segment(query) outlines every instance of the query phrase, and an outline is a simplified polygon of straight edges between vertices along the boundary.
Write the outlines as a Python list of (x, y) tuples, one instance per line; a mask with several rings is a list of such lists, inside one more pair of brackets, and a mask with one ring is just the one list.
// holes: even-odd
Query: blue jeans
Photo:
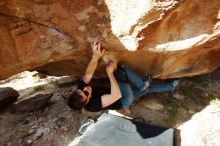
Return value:
[(152, 86), (150, 85), (148, 89), (143, 90), (145, 85), (144, 81), (133, 71), (126, 66), (123, 67), (125, 68), (128, 78), (129, 81), (134, 84), (134, 87), (132, 88), (129, 83), (119, 82), (118, 82), (120, 89), (120, 90), (122, 94), (121, 103), (122, 103), (122, 107), (129, 107), (132, 103), (134, 100), (138, 99), (142, 96), (148, 93), (157, 93), (169, 91), (173, 90), (174, 87), (173, 86), (172, 82), (170, 83), (165, 83), (157, 85)]

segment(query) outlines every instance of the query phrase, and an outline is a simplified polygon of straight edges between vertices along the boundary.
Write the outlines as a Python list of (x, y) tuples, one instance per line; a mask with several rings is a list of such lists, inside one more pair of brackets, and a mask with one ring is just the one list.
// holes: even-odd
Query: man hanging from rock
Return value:
[(80, 81), (76, 89), (70, 96), (68, 99), (68, 104), (72, 109), (76, 110), (80, 110), (84, 108), (89, 111), (94, 112), (100, 111), (103, 109), (112, 109), (126, 111), (132, 103), (133, 101), (138, 99), (142, 96), (148, 93), (156, 93), (174, 90), (178, 84), (178, 80), (174, 80), (173, 82), (165, 83), (153, 86), (150, 85), (151, 81), (151, 76), (148, 76), (147, 79), (143, 80), (134, 72), (125, 65), (121, 65), (117, 70), (117, 65), (115, 62), (111, 62), (106, 66), (106, 70), (108, 77), (110, 81), (110, 88), (100, 87), (93, 87), (89, 85), (97, 66), (99, 59), (104, 56), (105, 50), (101, 48), (101, 44), (97, 42), (93, 42), (91, 46), (93, 53), (92, 59), (87, 67), (84, 75)]

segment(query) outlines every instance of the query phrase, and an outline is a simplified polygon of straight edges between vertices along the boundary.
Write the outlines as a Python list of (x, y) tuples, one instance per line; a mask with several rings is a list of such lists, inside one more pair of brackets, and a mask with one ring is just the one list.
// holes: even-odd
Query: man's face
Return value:
[(89, 86), (85, 87), (84, 86), (83, 90), (77, 89), (77, 93), (82, 97), (82, 102), (86, 104), (85, 105), (88, 103), (90, 98), (91, 98), (92, 92), (92, 88)]

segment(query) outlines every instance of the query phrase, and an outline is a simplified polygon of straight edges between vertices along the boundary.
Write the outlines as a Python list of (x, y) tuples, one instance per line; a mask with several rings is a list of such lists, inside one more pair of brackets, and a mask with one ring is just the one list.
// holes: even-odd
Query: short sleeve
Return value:
[(77, 89), (83, 90), (83, 88), (89, 86), (89, 84), (87, 84), (81, 79), (79, 82), (78, 87), (77, 85)]

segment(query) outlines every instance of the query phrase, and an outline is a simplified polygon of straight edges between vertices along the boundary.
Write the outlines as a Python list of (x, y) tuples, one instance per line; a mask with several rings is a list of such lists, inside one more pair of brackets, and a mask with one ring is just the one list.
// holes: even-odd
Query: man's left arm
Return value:
[(117, 66), (115, 63), (110, 63), (107, 67), (106, 69), (108, 77), (109, 77), (111, 89), (111, 93), (109, 94), (102, 95), (101, 99), (102, 103), (102, 108), (104, 108), (112, 104), (121, 98), (122, 98), (122, 96), (118, 83), (115, 78), (113, 72), (116, 70)]
[(91, 60), (89, 64), (86, 69), (85, 73), (83, 77), (83, 81), (87, 84), (90, 82), (97, 67), (98, 61), (104, 54), (105, 50), (103, 50), (105, 49), (101, 50), (101, 44), (97, 42), (95, 42), (91, 44), (92, 52), (93, 50), (93, 55)]

